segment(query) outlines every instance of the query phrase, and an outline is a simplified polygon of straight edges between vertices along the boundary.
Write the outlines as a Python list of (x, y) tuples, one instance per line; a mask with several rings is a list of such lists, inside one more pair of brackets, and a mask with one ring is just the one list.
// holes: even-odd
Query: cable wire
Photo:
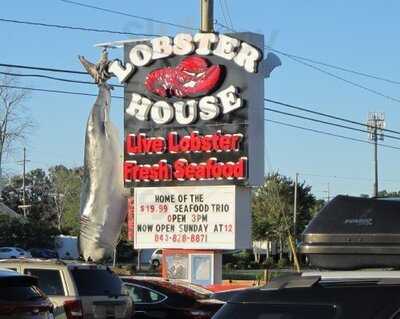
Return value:
[[(63, 94), (97, 97), (97, 94), (86, 93), (82, 92), (78, 92), (62, 90), (58, 90), (46, 89), (26, 87), (20, 86), (0, 85), (0, 87), (26, 90), (42, 92), (50, 93)], [(373, 142), (371, 142), (359, 139), (341, 135), (327, 132), (319, 130), (307, 128), (295, 125), (282, 122), (269, 119), (265, 119), (265, 121), (274, 123), (290, 127), (304, 130), (331, 136), (338, 137), (344, 139), (360, 142), (364, 143), (373, 144)], [(378, 145), (383, 147), (400, 150), (400, 147), (397, 147), (385, 144), (378, 143)], [(124, 96), (112, 96), (113, 98), (120, 99), (124, 99)], [(332, 124), (334, 123), (329, 123)]]
[[(302, 111), (321, 116), (327, 117), (333, 119), (338, 120), (349, 123), (363, 126), (368, 128), (369, 126), (368, 124), (351, 120), (333, 115), (316, 111), (307, 108), (296, 106), (289, 104), (270, 99), (264, 98), (264, 101), (290, 108)], [(380, 130), (397, 134), (400, 134), (400, 132), (398, 131), (382, 128)]]
[(59, 69), (44, 67), (39, 67), (23, 65), (15, 64), (10, 64), (0, 63), (0, 66), (3, 67), (13, 68), (26, 69), (44, 71), (48, 72), (67, 73), (74, 74), (87, 75), (87, 72), (81, 71), (70, 70), (64, 69)]
[[(53, 80), (61, 81), (71, 83), (86, 84), (93, 85), (97, 85), (96, 83), (89, 81), (83, 81), (68, 79), (56, 77), (49, 76), (38, 74), (24, 74), (8, 72), (4, 72), (0, 71), (0, 74), (12, 76), (23, 77), (35, 77), (48, 79)], [(114, 87), (122, 88), (124, 87), (123, 85), (113, 84), (111, 85)]]
[(181, 28), (191, 30), (196, 30), (197, 32), (197, 28), (195, 28), (170, 22), (151, 18), (149, 18), (137, 15), (130, 14), (123, 12), (106, 8), (101, 7), (87, 4), (75, 1), (67, 0), (59, 0), (62, 1), (62, 2), (82, 7), (89, 8), (101, 11), (115, 14), (129, 17), (146, 21), (156, 23), (167, 25), (177, 28)]
[(382, 81), (393, 84), (395, 84), (399, 85), (400, 81), (394, 80), (380, 76), (367, 73), (354, 70), (340, 66), (335, 65), (301, 56), (285, 52), (281, 50), (279, 50), (267, 45), (267, 48), (271, 51), (287, 56), (313, 63), (342, 71), (369, 78)]
[[(312, 132), (330, 136), (349, 140), (364, 143), (370, 144), (374, 144), (373, 142), (367, 141), (360, 139), (332, 133), (320, 130), (308, 128), (283, 122), (269, 119), (265, 119), (265, 121), (285, 126), (299, 129)], [(383, 147), (400, 150), (400, 147), (393, 146), (385, 144), (380, 144), (379, 142), (378, 145)]]
[(220, 6), (222, 16), (226, 24), (228, 24), (228, 22), (227, 18), (225, 14), (225, 10), (223, 6), (222, 0), (218, 0), (218, 2)]
[(226, 14), (229, 20), (231, 28), (235, 28), (234, 27), (230, 13), (230, 11), (227, 0), (220, 0), (225, 4), (226, 10)]
[(320, 72), (342, 81), (346, 83), (364, 90), (387, 99), (395, 102), (400, 103), (400, 99), (391, 96), (383, 93), (374, 89), (368, 87), (360, 84), (356, 82), (349, 80), (346, 79), (333, 73), (308, 63), (296, 58), (286, 55), (288, 58), (299, 63), (316, 70)]
[[(325, 70), (316, 66), (301, 60), (300, 58), (297, 58), (293, 55), (280, 51), (279, 53), (298, 63), (302, 64), (313, 69), (330, 76), (336, 79), (369, 92), (370, 93), (377, 95), (395, 102), (400, 103), (400, 99), (391, 96), (376, 90), (360, 84), (356, 82), (349, 80), (346, 79), (331, 72)], [(232, 28), (229, 27), (218, 22), (216, 23), (223, 27), (234, 32), (236, 32), (237, 31)], [(263, 48), (267, 50), (273, 50), (266, 46)], [(276, 52), (278, 51), (274, 49), (275, 53)], [(398, 81), (392, 81), (393, 82), (391, 83), (396, 82)], [(380, 77), (375, 77), (378, 78)]]
[[(334, 123), (317, 119), (303, 116), (291, 113), (281, 111), (273, 109), (266, 107), (264, 107), (264, 111), (265, 110), (276, 113), (289, 116), (298, 118), (315, 122), (338, 127), (351, 130), (366, 133), (370, 133), (366, 130), (360, 129), (352, 127), (345, 125)], [(390, 138), (397, 140), (400, 140), (400, 137), (398, 137), (390, 135), (384, 135), (385, 137)]]
[[(344, 118), (329, 114), (316, 111), (306, 108), (270, 99), (264, 99), (264, 101), (271, 103), (298, 110), (321, 116), (353, 124), (369, 128), (367, 124)], [(85, 84), (96, 85), (92, 82), (88, 81), (83, 81), (68, 79), (57, 77), (49, 76), (38, 74), (24, 74), (8, 72), (0, 72), (2, 74), (14, 76), (27, 77), (34, 77), (43, 78), (60, 81), (72, 83)], [(23, 65), (9, 64), (0, 64), (0, 66), (26, 69), (39, 70), (53, 72), (64, 72), (68, 73), (77, 74), (87, 75), (87, 73), (85, 72), (51, 68), (43, 67), (36, 67)], [(380, 129), (384, 132), (388, 132), (400, 135), (399, 131), (392, 130), (383, 128), (385, 129)], [(123, 88), (123, 85), (114, 84), (113, 87)], [(395, 137), (388, 135), (384, 135), (390, 138), (394, 138)], [(366, 132), (365, 130), (361, 130), (361, 132)], [(304, 117), (302, 119), (310, 119)], [(287, 113), (281, 113), (287, 115)], [(350, 128), (346, 126), (345, 128)]]
[[(97, 97), (97, 94), (86, 93), (82, 92), (78, 92), (62, 90), (45, 89), (39, 88), (26, 87), (22, 86), (18, 86), (4, 85), (0, 84), (0, 87), (6, 88), (17, 89), (34, 91), (51, 93), (64, 94), (76, 95), (85, 96), (90, 96)], [(112, 96), (113, 98), (122, 99), (125, 97), (119, 96)]]
[(85, 31), (102, 33), (117, 34), (122, 35), (145, 36), (152, 37), (159, 36), (161, 36), (156, 34), (138, 33), (126, 32), (103, 29), (71, 26), (67, 25), (51, 24), (36, 22), (24, 20), (20, 20), (0, 18), (0, 22), (4, 22), (21, 24), (28, 25), (44, 27), (53, 28), (72, 30)]

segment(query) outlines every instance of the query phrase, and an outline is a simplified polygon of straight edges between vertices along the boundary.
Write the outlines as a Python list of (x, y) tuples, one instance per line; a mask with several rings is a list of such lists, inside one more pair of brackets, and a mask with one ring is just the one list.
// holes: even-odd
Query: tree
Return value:
[(55, 236), (59, 234), (58, 230), (47, 223), (38, 223), (37, 221), (29, 219), (25, 220), (18, 219), (5, 216), (0, 216), (0, 246), (18, 246), (26, 249), (35, 248), (54, 248), (54, 242)]
[[(58, 165), (51, 168), (47, 172), (41, 169), (35, 169), (27, 173), (25, 182), (26, 196), (26, 203), (30, 205), (27, 219), (38, 222), (43, 222), (56, 228), (66, 234), (77, 235), (79, 230), (80, 183), (81, 168), (69, 169), (62, 165)], [(5, 204), (16, 211), (19, 211), (18, 206), (22, 204), (22, 176), (17, 175), (11, 178), (10, 182), (6, 185), (2, 191), (2, 197)]]
[(12, 87), (18, 84), (16, 78), (8, 75), (0, 76), (0, 156), (0, 180), (2, 177), (2, 167), (4, 157), (11, 152), (15, 150), (15, 146), (26, 139), (28, 133), (30, 133), (34, 126), (32, 118), (24, 104), (29, 96), (28, 90), (17, 89)]
[[(293, 228), (293, 210), (294, 188), (294, 182), (290, 179), (277, 173), (273, 173), (266, 177), (264, 185), (258, 188), (254, 193), (252, 203), (252, 210), (253, 226), (252, 231), (254, 240), (277, 240), (279, 244), (282, 258), (282, 253), (288, 231), (292, 232)], [(304, 184), (306, 183), (298, 183), (297, 190), (297, 212), (296, 233), (297, 235), (301, 233), (312, 217), (314, 207), (316, 202), (315, 198), (311, 193), (311, 187)]]
[[(58, 165), (49, 169), (49, 177), (51, 185), (51, 195), (55, 204), (55, 211), (57, 218), (57, 228), (61, 231), (63, 224), (65, 215), (68, 213), (68, 217), (69, 227), (74, 228), (79, 221), (78, 215), (79, 213), (80, 188), (81, 182), (79, 169), (69, 169), (62, 165)], [(74, 216), (76, 217), (74, 221)]]
[(378, 192), (378, 197), (391, 198), (400, 198), (400, 191), (391, 191), (383, 190)]

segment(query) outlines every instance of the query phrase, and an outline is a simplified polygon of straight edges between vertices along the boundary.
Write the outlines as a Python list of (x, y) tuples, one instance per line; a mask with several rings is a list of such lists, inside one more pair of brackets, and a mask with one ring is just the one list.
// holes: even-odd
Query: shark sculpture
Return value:
[(80, 231), (79, 242), (80, 252), (85, 260), (97, 262), (112, 256), (118, 241), (122, 225), (126, 216), (126, 200), (124, 193), (122, 170), (122, 149), (117, 128), (110, 121), (111, 86), (105, 82), (111, 77), (107, 71), (109, 63), (106, 50), (104, 50), (100, 60), (97, 64), (90, 63), (84, 57), (79, 56), (80, 61), (86, 70), (93, 78), (99, 88), (99, 92), (88, 119), (86, 128), (84, 162), (84, 175), (81, 189), (80, 222)]

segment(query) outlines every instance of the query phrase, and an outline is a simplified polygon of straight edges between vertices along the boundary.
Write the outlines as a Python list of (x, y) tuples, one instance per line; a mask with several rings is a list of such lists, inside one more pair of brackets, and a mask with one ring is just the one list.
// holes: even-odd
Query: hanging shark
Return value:
[(111, 88), (106, 82), (106, 68), (103, 64), (107, 62), (102, 55), (103, 61), (95, 65), (87, 61), (84, 57), (80, 57), (80, 61), (88, 72), (95, 80), (99, 88), (99, 92), (88, 119), (86, 129), (84, 159), (84, 173), (81, 190), (80, 221), (80, 228), (79, 245), (81, 254), (85, 260), (100, 261), (112, 256), (120, 235), (122, 225), (126, 216), (126, 200), (124, 193), (122, 170), (123, 161), (122, 150), (117, 129), (110, 121)]

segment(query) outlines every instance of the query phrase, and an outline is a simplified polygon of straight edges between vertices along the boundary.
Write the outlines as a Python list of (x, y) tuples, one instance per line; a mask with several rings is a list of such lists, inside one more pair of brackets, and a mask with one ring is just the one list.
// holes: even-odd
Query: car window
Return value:
[(132, 299), (134, 303), (147, 303), (145, 304), (157, 303), (162, 301), (167, 298), (162, 294), (153, 290), (148, 289), (144, 287), (132, 284), (125, 284), (126, 289), (127, 288), (129, 295)]
[(15, 248), (18, 252), (23, 253), (24, 253), (24, 250), (23, 250), (19, 248)]
[(0, 248), (0, 252), (4, 253), (5, 252), (10, 252), (13, 250), (9, 248)]
[(26, 274), (37, 277), (39, 281), (39, 288), (43, 291), (48, 295), (60, 295), (64, 296), (65, 294), (61, 277), (60, 271), (51, 269), (25, 269), (24, 272)]
[(212, 318), (219, 319), (225, 318), (236, 319), (248, 318), (257, 319), (329, 319), (333, 319), (336, 313), (336, 309), (334, 306), (326, 305), (283, 305), (257, 304), (240, 304), (228, 303)]
[(109, 295), (118, 296), (122, 294), (122, 282), (117, 275), (108, 269), (99, 269), (87, 268), (72, 268), (71, 272), (78, 290), (79, 296), (84, 296)]
[(21, 276), (22, 277), (3, 278), (0, 282), (0, 305), (2, 301), (26, 301), (38, 299), (43, 298), (41, 291), (37, 287), (33, 285), (32, 280), (25, 280), (25, 278)]

